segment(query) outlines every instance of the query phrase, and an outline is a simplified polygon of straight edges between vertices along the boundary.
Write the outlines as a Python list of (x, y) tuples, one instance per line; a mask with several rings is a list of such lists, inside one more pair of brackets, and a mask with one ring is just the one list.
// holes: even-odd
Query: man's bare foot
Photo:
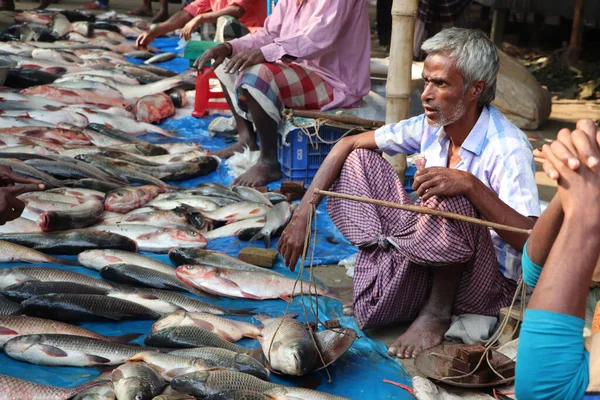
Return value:
[(244, 152), (245, 148), (249, 147), (251, 151), (255, 151), (259, 149), (256, 144), (252, 145), (244, 143), (238, 142), (237, 143), (228, 147), (224, 149), (219, 150), (213, 153), (212, 154), (222, 159), (226, 159), (232, 157), (236, 152), (240, 153)]
[(15, 10), (15, 6), (13, 1), (3, 1), (5, 2), (0, 2), (0, 11), (13, 11)]
[(425, 349), (436, 346), (442, 342), (445, 333), (449, 328), (451, 319), (443, 319), (424, 311), (423, 310), (414, 322), (410, 326), (407, 331), (398, 338), (388, 349), (388, 354), (400, 358), (415, 358), (419, 353)]
[(50, 0), (41, 0), (39, 4), (35, 9), (36, 10), (42, 10), (47, 8), (50, 4), (51, 3)]
[(137, 16), (144, 16), (151, 17), (153, 14), (151, 9), (144, 6), (142, 6), (127, 12), (127, 14)]
[(277, 180), (281, 179), (281, 168), (278, 162), (275, 164), (268, 163), (259, 159), (256, 164), (243, 174), (238, 177), (233, 183), (233, 185), (253, 187), (260, 186), (264, 186), (268, 183)]
[(159, 10), (159, 12), (152, 18), (151, 22), (154, 23), (158, 23), (166, 21), (169, 17), (168, 11), (164, 10)]

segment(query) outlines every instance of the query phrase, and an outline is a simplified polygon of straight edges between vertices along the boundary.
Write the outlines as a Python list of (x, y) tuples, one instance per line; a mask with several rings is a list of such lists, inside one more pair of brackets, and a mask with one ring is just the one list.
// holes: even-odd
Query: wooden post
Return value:
[(492, 26), (490, 36), (490, 38), (495, 45), (501, 48), (504, 35), (504, 32), (508, 13), (506, 9), (494, 9), (493, 13), (492, 22)]
[(566, 53), (566, 58), (569, 63), (575, 63), (578, 61), (581, 50), (582, 37), (583, 25), (582, 16), (584, 5), (584, 0), (575, 0), (574, 16), (573, 21), (571, 33), (570, 43)]
[[(386, 123), (393, 123), (409, 118), (409, 105), (411, 90), (411, 80), (413, 45), (414, 29), (417, 12), (418, 0), (394, 0), (392, 6), (392, 32), (390, 50), (390, 58), (386, 89)], [(392, 157), (385, 156), (402, 180), (406, 169), (406, 155), (397, 155)]]

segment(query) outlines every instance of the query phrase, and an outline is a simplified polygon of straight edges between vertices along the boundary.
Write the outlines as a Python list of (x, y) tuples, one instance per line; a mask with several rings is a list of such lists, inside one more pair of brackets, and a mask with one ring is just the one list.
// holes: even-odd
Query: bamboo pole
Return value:
[[(392, 30), (390, 52), (390, 60), (386, 88), (386, 123), (393, 123), (409, 118), (409, 105), (411, 89), (411, 81), (413, 46), (414, 29), (417, 12), (418, 0), (394, 0), (391, 8), (392, 20)], [(403, 181), (406, 168), (406, 155), (399, 154), (391, 157), (385, 156)]]
[(315, 111), (286, 109), (283, 113), (285, 116), (316, 119), (326, 119), (332, 121), (351, 125), (355, 125), (372, 129), (378, 128), (385, 125), (385, 121), (365, 119), (350, 115), (341, 115), (331, 114)]
[(423, 214), (427, 214), (457, 220), (495, 229), (525, 234), (529, 235), (531, 230), (519, 228), (483, 220), (455, 213), (419, 206), (391, 202), (344, 194), (328, 191), (321, 190), (317, 188), (313, 190), (315, 195), (320, 195), (373, 204), (376, 205), (404, 210)]

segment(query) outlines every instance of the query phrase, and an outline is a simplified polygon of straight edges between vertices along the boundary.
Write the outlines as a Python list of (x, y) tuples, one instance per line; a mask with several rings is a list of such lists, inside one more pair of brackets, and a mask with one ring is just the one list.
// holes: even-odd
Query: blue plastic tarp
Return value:
[[(336, 300), (320, 298), (318, 304), (320, 321), (338, 318), (343, 327), (351, 328), (358, 332), (358, 338), (344, 355), (327, 369), (332, 378), (330, 383), (324, 370), (299, 378), (277, 376), (273, 374), (271, 380), (277, 383), (311, 388), (355, 399), (408, 399), (413, 397), (406, 391), (382, 381), (386, 379), (410, 386), (410, 377), (400, 362), (387, 356), (384, 344), (371, 339), (357, 327), (354, 318), (342, 316), (342, 304)], [(13, 360), (1, 352), (0, 357), (0, 373), (45, 384), (68, 387), (84, 383), (100, 373), (94, 368), (48, 367), (29, 364)], [(355, 253), (356, 249), (346, 241), (330, 220), (324, 203), (318, 208), (315, 265), (335, 263)], [(160, 124), (163, 128), (177, 130), (178, 139), (146, 135), (147, 139), (154, 142), (193, 141), (212, 151), (230, 144), (223, 138), (211, 138), (206, 130), (213, 117), (198, 119), (190, 117), (177, 120), (170, 119)], [(80, 326), (105, 335), (121, 335), (129, 333), (143, 333), (141, 337), (133, 342), (142, 345), (144, 337), (150, 332), (153, 321), (128, 321), (111, 323), (84, 323)], [(202, 300), (215, 303), (222, 307), (235, 308), (256, 307), (256, 312), (277, 316), (285, 312), (287, 303), (282, 300), (269, 300), (259, 301), (223, 298), (219, 300)], [(208, 248), (236, 256), (240, 249), (249, 245), (234, 238), (224, 238), (210, 241)], [(206, 176), (179, 183), (180, 186), (192, 187), (201, 182), (212, 181), (229, 184), (232, 180), (228, 175), (226, 166), (222, 163), (216, 171)], [(305, 298), (303, 307), (301, 298), (295, 297), (290, 305), (289, 312), (297, 313), (300, 321), (306, 322), (304, 311), (307, 310), (308, 321), (314, 321), (315, 317), (310, 310), (309, 298)], [(100, 278), (98, 271), (80, 267), (60, 266), (44, 264), (32, 264), (47, 267), (65, 269)], [(178, 40), (172, 39), (158, 39), (152, 44), (164, 51), (173, 51)], [(182, 73), (187, 68), (180, 57), (161, 65)], [(285, 268), (280, 259), (274, 269), (291, 277), (296, 276)], [(239, 344), (249, 347), (259, 347), (258, 341), (243, 339)], [(168, 256), (143, 253), (164, 262), (170, 263)], [(14, 263), (2, 263), (0, 268), (7, 268), (19, 265)], [(249, 317), (238, 319), (259, 324), (256, 320)], [(264, 247), (263, 242), (253, 242), (252, 247)], [(302, 279), (309, 280), (309, 274), (305, 269)], [(268, 186), (275, 189), (281, 182), (274, 182)], [(270, 245), (276, 249), (276, 240)], [(76, 257), (66, 256), (63, 258), (72, 259)]]

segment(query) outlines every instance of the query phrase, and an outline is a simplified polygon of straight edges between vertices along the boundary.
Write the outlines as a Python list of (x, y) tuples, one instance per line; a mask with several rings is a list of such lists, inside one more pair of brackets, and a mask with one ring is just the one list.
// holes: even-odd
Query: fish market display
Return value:
[[(334, 297), (329, 289), (250, 264), (222, 251), (220, 239), (263, 243), (268, 248), (290, 220), (293, 209), (283, 194), (210, 182), (221, 161), (197, 143), (182, 141), (177, 131), (160, 124), (189, 103), (186, 92), (195, 88), (196, 70), (175, 73), (159, 65), (178, 56), (155, 48), (137, 49), (133, 40), (150, 28), (141, 18), (109, 12), (102, 14), (51, 9), (17, 12), (14, 24), (0, 34), (0, 57), (15, 62), (0, 90), (0, 165), (17, 175), (42, 181), (44, 190), (18, 195), (24, 206), (21, 216), (0, 226), (0, 263), (16, 263), (0, 266), (0, 346), (8, 357), (7, 374), (33, 371), (25, 380), (0, 374), (0, 399), (75, 400), (276, 399), (343, 399), (326, 393), (273, 384), (270, 372), (300, 376), (326, 366), (318, 360), (311, 336), (302, 323), (288, 316), (263, 316), (256, 300), (286, 299), (302, 294)], [(38, 384), (54, 374), (63, 382), (73, 373), (80, 378), (93, 373), (66, 368), (95, 367), (109, 370), (91, 381), (70, 389)], [(28, 363), (47, 367), (40, 374), (28, 364), (12, 369), (14, 363)], [(231, 308), (221, 296), (241, 299)], [(328, 356), (327, 366), (337, 358)]]

